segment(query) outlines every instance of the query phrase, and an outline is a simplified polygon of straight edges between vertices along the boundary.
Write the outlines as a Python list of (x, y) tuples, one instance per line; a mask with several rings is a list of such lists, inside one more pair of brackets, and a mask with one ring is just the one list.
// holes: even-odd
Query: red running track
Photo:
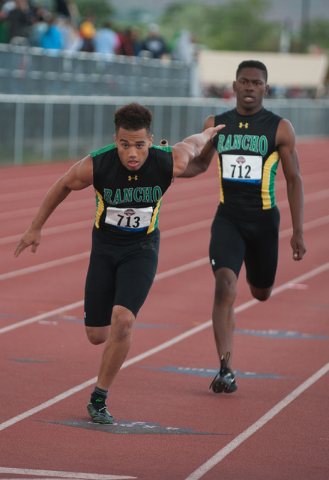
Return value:
[(216, 163), (198, 179), (177, 179), (164, 198), (160, 219), (162, 238), (158, 273), (150, 294), (137, 319), (131, 351), (110, 392), (108, 405), (117, 422), (109, 427), (89, 423), (86, 406), (95, 381), (103, 347), (90, 346), (84, 334), (82, 300), (95, 207), (92, 188), (71, 194), (47, 222), (39, 249), (33, 257), (27, 250), (17, 259), (12, 258), (16, 243), (29, 224), (46, 191), (67, 168), (68, 164), (53, 164), (0, 169), (1, 266), (0, 333), (1, 350), (0, 479), (86, 479), (97, 480), (128, 479), (167, 480), (268, 479), (326, 480), (329, 476), (328, 445), (329, 366), (328, 359), (329, 324), (329, 208), (329, 171), (327, 163), (328, 139), (308, 141), (300, 141), (298, 147), (306, 197), (305, 226), (306, 257), (299, 263), (293, 261), (290, 245), (291, 223), (282, 170), (277, 175), (277, 200), (281, 213), (279, 266), (274, 294), (265, 304), (252, 300), (242, 271), (238, 288), (234, 361), (239, 389), (234, 395), (215, 395), (207, 390), (218, 366), (210, 319), (211, 315), (214, 283), (207, 257), (210, 226), (219, 198)]

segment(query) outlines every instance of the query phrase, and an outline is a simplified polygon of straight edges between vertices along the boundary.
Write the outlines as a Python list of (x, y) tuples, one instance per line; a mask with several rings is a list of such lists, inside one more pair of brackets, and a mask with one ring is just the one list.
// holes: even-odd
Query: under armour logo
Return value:
[(211, 261), (212, 266), (213, 265), (215, 265), (215, 260), (213, 258)]
[(128, 176), (128, 181), (137, 180), (138, 180), (138, 176), (136, 174), (135, 176), (131, 177), (133, 176)]
[(245, 124), (241, 122), (239, 124), (239, 128), (243, 128), (243, 127), (247, 129), (249, 125), (249, 123), (245, 123)]

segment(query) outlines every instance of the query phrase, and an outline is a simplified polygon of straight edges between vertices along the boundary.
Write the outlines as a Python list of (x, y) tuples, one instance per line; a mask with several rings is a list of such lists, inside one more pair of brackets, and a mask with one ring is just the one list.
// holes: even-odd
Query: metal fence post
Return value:
[(43, 147), (43, 161), (50, 161), (52, 156), (53, 124), (53, 103), (46, 103), (44, 111), (44, 124)]
[(14, 165), (18, 165), (22, 164), (23, 160), (23, 155), (24, 133), (24, 123), (25, 103), (17, 100), (15, 110), (15, 125), (14, 148)]

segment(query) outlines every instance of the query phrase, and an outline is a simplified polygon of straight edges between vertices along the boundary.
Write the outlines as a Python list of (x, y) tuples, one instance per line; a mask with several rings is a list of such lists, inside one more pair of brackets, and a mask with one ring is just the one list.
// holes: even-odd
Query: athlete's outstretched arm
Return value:
[(85, 188), (93, 183), (93, 168), (92, 157), (89, 155), (73, 165), (50, 189), (44, 198), (39, 209), (30, 226), (18, 243), (15, 250), (14, 255), (16, 257), (26, 248), (32, 245), (31, 252), (35, 253), (41, 239), (41, 229), (46, 221), (55, 209), (69, 194), (73, 190), (80, 190)]
[[(207, 142), (201, 153), (195, 157), (189, 162), (187, 167), (183, 173), (178, 176), (185, 178), (190, 178), (198, 175), (201, 173), (205, 172), (208, 168), (214, 156), (216, 151), (215, 147), (211, 141)], [(211, 127), (214, 127), (214, 116), (209, 116), (205, 121), (203, 128), (203, 131)]]
[[(214, 126), (204, 129), (202, 133), (196, 134), (186, 138), (172, 147), (172, 150), (174, 162), (174, 168), (173, 177), (181, 176), (188, 166), (190, 161), (195, 163), (194, 171), (201, 168), (197, 164), (203, 165), (204, 162), (201, 159), (198, 163), (197, 159), (201, 156), (202, 152), (211, 152), (211, 157), (209, 163), (215, 151), (212, 141), (213, 138), (220, 129), (224, 128), (225, 125), (219, 125), (215, 127)], [(202, 171), (198, 172), (187, 176), (195, 176)], [(207, 167), (202, 170), (203, 172)]]
[(282, 165), (283, 170), (287, 184), (287, 193), (292, 219), (293, 234), (291, 238), (291, 246), (293, 250), (293, 260), (301, 260), (306, 252), (303, 236), (304, 197), (302, 179), (300, 173), (298, 155), (295, 146), (295, 134), (292, 126), (288, 120), (282, 119), (279, 123), (276, 142)]

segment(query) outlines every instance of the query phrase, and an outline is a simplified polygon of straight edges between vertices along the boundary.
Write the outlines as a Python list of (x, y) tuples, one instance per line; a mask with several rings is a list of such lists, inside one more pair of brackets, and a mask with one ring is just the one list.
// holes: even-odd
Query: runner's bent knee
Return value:
[(237, 277), (235, 273), (231, 269), (225, 268), (221, 268), (215, 272), (216, 283), (215, 284), (215, 303), (227, 303), (233, 305), (236, 297), (237, 291)]
[(98, 345), (103, 343), (107, 341), (108, 337), (109, 337), (110, 327), (91, 327), (87, 326), (85, 327), (88, 340), (94, 345)]
[(112, 334), (117, 340), (121, 341), (131, 335), (133, 326), (134, 325), (135, 317), (131, 311), (124, 307), (120, 306), (114, 306), (111, 323), (112, 329)]
[(254, 287), (250, 284), (249, 283), (251, 293), (254, 298), (260, 301), (266, 301), (270, 296), (272, 291), (272, 287), (266, 288), (258, 288)]

